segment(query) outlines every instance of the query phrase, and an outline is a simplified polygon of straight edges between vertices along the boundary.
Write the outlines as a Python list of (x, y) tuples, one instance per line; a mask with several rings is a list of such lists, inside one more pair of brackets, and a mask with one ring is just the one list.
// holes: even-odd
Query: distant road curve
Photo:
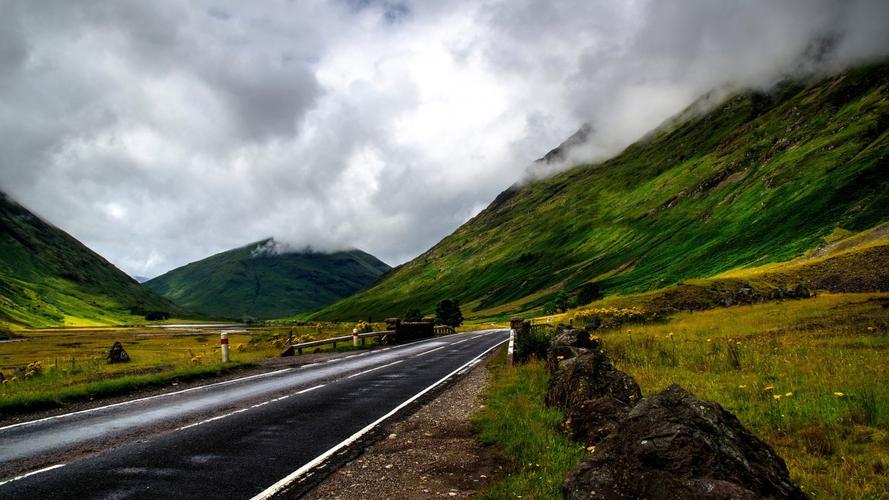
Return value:
[(326, 362), (286, 369), (12, 425), (0, 428), (0, 498), (269, 498), (310, 473), (316, 467), (416, 399), (464, 371), (508, 339), (508, 329), (445, 336), (381, 350), (364, 352)]

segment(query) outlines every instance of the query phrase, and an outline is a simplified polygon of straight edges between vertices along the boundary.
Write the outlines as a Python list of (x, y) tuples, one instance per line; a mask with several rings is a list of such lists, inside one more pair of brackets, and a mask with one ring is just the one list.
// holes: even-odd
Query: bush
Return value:
[(420, 310), (416, 308), (410, 308), (403, 314), (403, 321), (408, 322), (418, 322), (422, 320), (423, 316)]
[(532, 329), (527, 323), (522, 329), (516, 332), (515, 359), (520, 362), (524, 362), (534, 358), (545, 361), (551, 340), (556, 329), (544, 328)]
[(445, 299), (438, 303), (436, 310), (436, 324), (443, 325), (447, 325), (455, 328), (461, 325), (464, 319), (461, 311), (459, 301), (455, 299)]
[(598, 285), (594, 283), (585, 283), (580, 289), (577, 295), (577, 305), (585, 305), (601, 297), (602, 294)]

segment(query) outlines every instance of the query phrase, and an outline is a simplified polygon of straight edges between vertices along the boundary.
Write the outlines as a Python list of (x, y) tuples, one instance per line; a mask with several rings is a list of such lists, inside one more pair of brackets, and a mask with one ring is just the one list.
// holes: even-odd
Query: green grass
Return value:
[[(182, 382), (199, 379), (215, 377), (241, 369), (256, 366), (252, 363), (236, 362), (223, 365), (216, 365), (174, 369), (160, 373), (122, 376), (117, 378), (56, 388), (48, 390), (36, 388), (32, 391), (22, 391), (0, 399), (0, 418), (10, 414), (59, 407), (66, 403), (128, 394), (139, 390), (169, 386), (172, 381)], [(42, 376), (48, 379), (66, 379), (71, 375), (63, 370), (51, 369)]]
[(212, 316), (239, 319), (245, 316), (265, 319), (282, 317), (324, 306), (349, 295), (369, 285), (391, 268), (387, 264), (360, 250), (320, 253), (310, 251), (286, 253), (263, 253), (262, 249), (275, 243), (270, 239), (217, 254), (168, 272), (145, 283), (146, 287), (170, 299), (183, 308)]
[[(311, 325), (266, 327), (243, 329), (229, 333), (231, 362), (223, 366), (219, 349), (219, 330), (187, 327), (169, 330), (142, 327), (57, 329), (28, 331), (21, 334), (25, 341), (6, 343), (0, 347), (0, 370), (8, 381), (0, 385), (0, 415), (58, 406), (65, 402), (123, 394), (144, 388), (162, 386), (172, 381), (215, 376), (232, 370), (254, 365), (265, 358), (276, 357), (281, 353), (292, 328), (295, 342), (341, 336), (351, 332), (353, 324), (320, 323)], [(115, 341), (120, 341), (132, 360), (128, 363), (110, 364), (106, 361), (107, 352)], [(42, 368), (27, 376), (27, 366), (38, 362)], [(353, 349), (348, 342), (338, 346), (337, 351)], [(320, 351), (332, 351), (330, 346), (323, 346)]]
[(144, 288), (104, 259), (61, 230), (42, 220), (0, 192), (0, 328), (16, 330), (25, 327), (108, 325), (142, 322), (144, 313), (134, 315), (133, 310), (160, 311), (182, 316), (183, 311), (167, 300)]
[(480, 498), (530, 498), (547, 499), (560, 497), (562, 481), (567, 473), (587, 453), (582, 446), (569, 440), (560, 430), (562, 415), (560, 411), (545, 407), (543, 402), (547, 386), (548, 376), (542, 363), (533, 362), (513, 367), (505, 364), (505, 351), (501, 350), (489, 364), (491, 371), (490, 385), (486, 393), (485, 408), (475, 415), (473, 422), (479, 432), (479, 438), (482, 443), (493, 447), (495, 451), (507, 464), (507, 476), (497, 481), (481, 493)]
[(615, 365), (633, 376), (648, 396), (676, 382), (700, 397), (716, 401), (740, 418), (743, 424), (775, 448), (787, 463), (794, 480), (814, 498), (884, 498), (889, 496), (889, 481), (885, 472), (889, 467), (889, 388), (885, 381), (889, 368), (889, 311), (889, 294), (825, 294), (812, 299), (743, 306), (680, 314), (663, 323), (631, 325), (598, 333)]
[(596, 282), (607, 296), (634, 294), (667, 287), (686, 280), (710, 277), (734, 269), (784, 261), (804, 255), (840, 231), (854, 233), (885, 223), (889, 214), (889, 178), (885, 175), (889, 141), (889, 66), (881, 65), (853, 70), (823, 80), (782, 86), (768, 95), (755, 92), (736, 95), (705, 115), (690, 114), (665, 126), (602, 164), (577, 166), (550, 178), (510, 188), (486, 209), (428, 251), (394, 270), (373, 287), (319, 311), (312, 317), (325, 319), (382, 318), (415, 306), (428, 313), (441, 298), (460, 298), (466, 318), (504, 318), (514, 312), (537, 310), (563, 289), (573, 296), (584, 283)]

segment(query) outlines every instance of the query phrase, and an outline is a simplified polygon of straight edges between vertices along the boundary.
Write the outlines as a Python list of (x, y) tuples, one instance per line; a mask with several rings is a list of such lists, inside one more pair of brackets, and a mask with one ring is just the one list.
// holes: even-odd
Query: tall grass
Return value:
[(617, 367), (633, 375), (646, 394), (654, 393), (675, 382), (704, 398), (716, 401), (737, 415), (746, 426), (777, 449), (787, 462), (793, 477), (807, 493), (817, 498), (889, 498), (889, 481), (885, 473), (889, 463), (889, 384), (885, 384), (889, 368), (889, 314), (884, 306), (887, 294), (825, 295), (809, 300), (727, 308), (703, 312), (679, 314), (666, 323), (630, 326), (600, 333), (606, 350)]
[(586, 453), (583, 447), (571, 441), (560, 429), (562, 415), (560, 411), (545, 407), (544, 402), (548, 378), (544, 365), (534, 360), (524, 365), (508, 366), (505, 362), (505, 354), (502, 349), (489, 365), (492, 375), (486, 398), (486, 406), (474, 418), (474, 423), (479, 432), (479, 438), (483, 444), (492, 446), (508, 465), (506, 477), (496, 482), (481, 494), (482, 498), (501, 498), (512, 497), (548, 499), (561, 497), (561, 485), (566, 474)]

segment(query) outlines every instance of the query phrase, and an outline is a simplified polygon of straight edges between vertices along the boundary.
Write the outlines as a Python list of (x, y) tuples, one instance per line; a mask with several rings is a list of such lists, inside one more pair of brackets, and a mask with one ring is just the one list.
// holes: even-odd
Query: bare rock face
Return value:
[(698, 399), (681, 387), (673, 385), (658, 394), (640, 401), (601, 443), (594, 452), (569, 473), (563, 485), (564, 496), (569, 499), (624, 498), (670, 499), (675, 498), (787, 498), (796, 499), (806, 498), (803, 492), (791, 482), (785, 463), (769, 446), (745, 429), (734, 416), (715, 403)]

